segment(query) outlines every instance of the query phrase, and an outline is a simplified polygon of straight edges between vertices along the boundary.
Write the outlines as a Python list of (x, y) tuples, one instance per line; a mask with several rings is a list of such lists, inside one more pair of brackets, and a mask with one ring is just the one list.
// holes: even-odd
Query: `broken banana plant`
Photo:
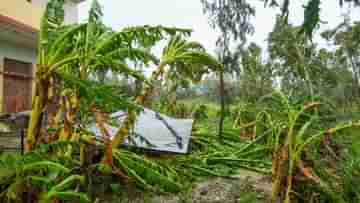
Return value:
[[(296, 171), (300, 171), (302, 176), (318, 184), (322, 188), (326, 187), (323, 181), (316, 176), (311, 170), (310, 168), (305, 167), (301, 159), (305, 146), (309, 145), (316, 141), (318, 141), (326, 135), (331, 135), (338, 131), (349, 128), (358, 127), (358, 123), (351, 123), (340, 124), (333, 128), (326, 130), (315, 131), (311, 128), (317, 118), (316, 116), (317, 108), (322, 104), (318, 102), (312, 102), (303, 106), (299, 109), (291, 104), (288, 98), (278, 91), (275, 95), (280, 96), (283, 107), (286, 111), (285, 120), (274, 121), (283, 127), (276, 132), (277, 142), (274, 149), (272, 167), (272, 175), (273, 179), (272, 183), (272, 196), (271, 198), (272, 202), (278, 202), (291, 203), (293, 198), (294, 177), (300, 174), (295, 174)], [(301, 121), (300, 117), (306, 115), (311, 117), (306, 121)]]
[(113, 156), (111, 139), (110, 135), (106, 127), (105, 126), (107, 120), (109, 120), (100, 110), (95, 107), (92, 107), (91, 111), (95, 113), (96, 124), (99, 129), (100, 129), (103, 139), (105, 147), (105, 162), (108, 166), (112, 168), (113, 164)]
[[(123, 123), (121, 127), (117, 132), (114, 137), (112, 141), (112, 145), (115, 146), (119, 146), (123, 141), (133, 127), (134, 127), (136, 119), (136, 112), (132, 111), (129, 111), (126, 118)], [(146, 86), (142, 94), (137, 97), (135, 103), (141, 106), (142, 106), (148, 98), (152, 93), (154, 88), (152, 84), (157, 81), (158, 77), (164, 72), (165, 64), (161, 63), (159, 66), (153, 73), (150, 80), (150, 84), (146, 84)]]
[(43, 117), (47, 110), (54, 96), (54, 92), (55, 86), (54, 79), (57, 73), (56, 72), (60, 67), (78, 60), (80, 58), (77, 54), (70, 51), (72, 45), (69, 41), (71, 37), (80, 29), (82, 29), (83, 25), (76, 25), (60, 29), (64, 19), (62, 14), (63, 12), (63, 1), (52, 0), (48, 4), (41, 22), (41, 28), (39, 33), (38, 52), (38, 61), (35, 82), (35, 92), (32, 103), (32, 110), (27, 135), (26, 151), (31, 151), (41, 139), (41, 134), (40, 130), (43, 126)]
[[(105, 26), (101, 21), (102, 13), (101, 8), (98, 2), (94, 0), (90, 9), (88, 22), (81, 24), (63, 25), (64, 17), (63, 4), (64, 6), (64, 0), (51, 0), (48, 4), (41, 22), (41, 28), (39, 33), (37, 69), (35, 83), (35, 92), (32, 103), (32, 110), (27, 135), (27, 141), (26, 148), (28, 152), (34, 149), (37, 143), (41, 143), (41, 129), (46, 129), (45, 123), (43, 117), (47, 115), (50, 101), (57, 96), (54, 90), (54, 78), (61, 78), (60, 84), (61, 88), (68, 86), (69, 80), (65, 80), (65, 77), (71, 76), (74, 83), (70, 85), (74, 92), (79, 93), (79, 89), (88, 89), (81, 82), (95, 82), (89, 78), (93, 78), (100, 72), (104, 73), (111, 71), (116, 74), (136, 77), (138, 79), (143, 80), (143, 76), (132, 69), (124, 62), (129, 61), (140, 61), (146, 64), (156, 59), (145, 47), (151, 47), (164, 38), (165, 35), (173, 35), (177, 34), (187, 36), (192, 32), (188, 29), (171, 28), (160, 26), (141, 26), (125, 28), (117, 32)], [(84, 95), (77, 95), (78, 102), (87, 103), (83, 100), (95, 100), (92, 92), (92, 98), (79, 98)], [(98, 93), (95, 98), (100, 98), (105, 99), (106, 94), (102, 95)], [(77, 108), (74, 112), (79, 113)], [(118, 104), (123, 101), (117, 101)], [(54, 117), (54, 113), (50, 117)], [(104, 102), (97, 102), (104, 104)]]
[[(178, 73), (182, 73), (184, 77), (193, 78), (201, 78), (202, 74), (206, 73), (210, 71), (221, 71), (222, 67), (215, 58), (206, 53), (205, 49), (197, 42), (189, 42), (178, 35), (171, 38), (168, 43), (166, 47), (164, 48), (160, 63), (157, 68), (152, 74), (149, 84), (144, 89), (142, 94), (136, 98), (136, 104), (140, 105), (144, 105), (144, 104), (153, 92), (155, 83), (162, 74), (166, 74), (166, 66), (172, 71), (176, 70)], [(128, 135), (130, 130), (134, 127), (137, 115), (135, 111), (130, 111), (124, 121), (121, 127), (117, 132), (114, 137), (112, 143), (113, 147), (118, 147), (124, 140)]]

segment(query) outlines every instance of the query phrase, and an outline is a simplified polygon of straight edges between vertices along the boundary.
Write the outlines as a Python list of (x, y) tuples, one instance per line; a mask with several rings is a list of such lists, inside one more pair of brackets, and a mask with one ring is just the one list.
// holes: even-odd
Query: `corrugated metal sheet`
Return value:
[[(151, 150), (167, 152), (183, 153), (187, 153), (189, 145), (192, 130), (193, 120), (191, 119), (178, 119), (172, 118), (162, 114), (160, 114), (149, 109), (143, 109), (145, 110), (138, 115), (135, 127), (129, 137), (124, 140), (124, 145), (128, 145)], [(126, 116), (125, 112), (119, 111), (111, 115), (112, 118), (118, 121), (120, 126)], [(107, 130), (111, 136), (114, 136), (118, 129), (116, 126), (106, 125)], [(101, 137), (100, 131), (94, 124), (89, 127), (89, 130), (96, 134), (97, 136)]]

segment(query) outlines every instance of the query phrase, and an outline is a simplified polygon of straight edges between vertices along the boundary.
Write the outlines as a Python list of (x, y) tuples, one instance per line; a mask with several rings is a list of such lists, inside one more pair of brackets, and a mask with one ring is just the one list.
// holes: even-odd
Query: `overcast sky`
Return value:
[[(125, 26), (143, 25), (147, 24), (152, 25), (157, 25), (174, 26), (193, 29), (192, 39), (201, 42), (207, 48), (210, 53), (213, 53), (215, 46), (215, 42), (218, 35), (208, 24), (207, 17), (203, 14), (201, 0), (98, 0), (103, 7), (104, 15), (104, 22), (115, 29), (119, 29)], [(278, 9), (264, 8), (263, 3), (256, 0), (248, 0), (256, 6), (256, 16), (253, 20), (255, 27), (255, 34), (249, 38), (249, 41), (253, 41), (266, 48), (266, 42), (267, 34), (271, 31), (274, 24), (276, 14), (279, 13)], [(322, 25), (321, 30), (332, 28), (342, 21), (342, 14), (347, 8), (339, 9), (338, 0), (323, 0), (321, 16), (321, 20), (329, 22)], [(290, 15), (290, 21), (297, 25), (301, 23), (303, 18), (303, 10), (302, 6), (307, 0), (296, 0), (291, 2)], [(80, 5), (80, 19), (84, 21), (87, 17), (87, 13), (90, 6), (91, 0), (88, 0)], [(360, 8), (356, 8), (352, 10), (352, 19), (356, 20), (360, 20)], [(326, 43), (318, 39), (314, 40), (324, 46)]]

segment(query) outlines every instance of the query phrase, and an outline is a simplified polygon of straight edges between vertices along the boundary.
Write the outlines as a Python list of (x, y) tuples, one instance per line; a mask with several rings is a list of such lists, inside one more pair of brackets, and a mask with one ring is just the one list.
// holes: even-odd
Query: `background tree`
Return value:
[[(320, 7), (321, 3), (326, 3), (326, 1), (324, 0), (323, 1), (319, 0), (309, 0), (305, 6), (304, 7), (304, 17), (300, 32), (305, 34), (307, 37), (311, 39), (315, 30), (319, 26), (321, 22), (320, 15), (321, 10)], [(289, 14), (289, 9), (291, 2), (291, 0), (278, 1), (279, 0), (261, 0), (264, 1), (265, 6), (276, 7), (280, 7), (282, 13), (282, 17), (287, 23)], [(356, 6), (360, 6), (360, 1), (358, 0), (339, 0), (339, 6), (342, 8), (345, 3), (348, 4), (352, 4)]]
[(355, 89), (354, 95), (356, 95), (359, 104), (360, 92), (360, 43), (360, 22), (351, 23), (349, 17), (345, 17), (344, 22), (340, 24), (335, 28), (333, 30), (329, 30), (322, 33), (322, 36), (329, 41), (331, 40), (337, 48), (335, 53), (339, 60), (342, 60), (345, 67), (349, 67), (352, 73), (354, 82), (353, 85)]
[(222, 140), (223, 125), (225, 117), (225, 97), (226, 97), (224, 84), (224, 73), (230, 73), (239, 72), (239, 68), (238, 64), (240, 53), (232, 51), (231, 43), (236, 43), (240, 42), (237, 50), (241, 51), (246, 42), (246, 36), (252, 33), (254, 28), (250, 22), (250, 18), (255, 15), (255, 9), (245, 0), (234, 1), (218, 0), (202, 0), (204, 7), (204, 11), (209, 17), (209, 21), (213, 28), (220, 31), (218, 39), (216, 44), (217, 48), (216, 53), (219, 61), (224, 67), (224, 72), (219, 75), (220, 84), (219, 85), (221, 104), (221, 114), (219, 122), (219, 136)]
[(316, 78), (314, 74), (317, 67), (313, 63), (314, 57), (312, 56), (316, 55), (316, 47), (305, 34), (298, 34), (302, 27), (295, 27), (289, 24), (278, 15), (273, 31), (269, 35), (269, 50), (271, 59), (280, 64), (281, 68), (278, 72), (281, 79), (281, 87), (285, 90), (296, 89), (301, 90), (304, 84), (309, 91), (307, 95), (308, 95), (313, 99), (315, 95), (315, 91), (313, 83), (314, 79)]
[(238, 63), (241, 68), (240, 81), (240, 88), (242, 92), (241, 96), (243, 100), (251, 102), (255, 102), (260, 97), (270, 93), (274, 89), (272, 88), (275, 84), (275, 72), (274, 65), (269, 61), (265, 61), (262, 55), (262, 49), (258, 45), (254, 43), (250, 43), (248, 47), (244, 50), (241, 56), (241, 61)]

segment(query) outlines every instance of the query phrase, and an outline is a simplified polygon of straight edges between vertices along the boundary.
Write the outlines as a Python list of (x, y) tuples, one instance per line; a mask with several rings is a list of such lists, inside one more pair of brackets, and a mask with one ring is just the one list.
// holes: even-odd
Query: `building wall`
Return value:
[[(33, 65), (33, 74), (35, 70), (36, 59), (37, 57), (36, 50), (28, 48), (24, 48), (23, 46), (15, 44), (11, 44), (0, 39), (0, 72), (3, 72), (4, 63), (4, 59), (6, 58), (18, 60), (23, 62), (32, 63)], [(3, 74), (0, 74), (0, 112), (2, 112), (3, 108), (3, 95), (4, 85)], [(34, 88), (31, 89), (34, 90)]]
[[(27, 0), (0, 0), (0, 15), (6, 16), (11, 18), (19, 22), (30, 26), (36, 29), (40, 30), (40, 21), (48, 0), (32, 0), (30, 4)], [(12, 43), (6, 38), (0, 37), (0, 112), (4, 111), (3, 110), (4, 82), (4, 77), (2, 73), (4, 64), (4, 58), (14, 59), (20, 61), (33, 64), (33, 74), (35, 74), (36, 69), (36, 65), (37, 55), (35, 47), (31, 48), (26, 48), (21, 42), (17, 43)], [(65, 23), (73, 23), (78, 22), (78, 7), (76, 2), (80, 2), (83, 0), (67, 0), (64, 6), (65, 14)], [(3, 28), (1, 26), (0, 31), (1, 32)], [(34, 91), (34, 88), (31, 89)]]
[[(32, 0), (31, 3), (26, 0), (0, 0), (0, 15), (6, 16), (11, 18), (14, 20), (32, 27), (36, 29), (40, 29), (40, 22), (45, 8), (48, 0)], [(65, 12), (65, 23), (73, 23), (78, 22), (78, 6), (76, 2), (82, 2), (78, 0), (67, 0), (64, 6)]]
[(0, 0), (0, 15), (11, 17), (13, 19), (17, 21), (30, 26), (36, 29), (39, 29), (41, 16), (44, 10), (30, 3), (25, 0)]
[[(64, 7), (65, 13), (65, 23), (73, 23), (78, 22), (78, 8), (77, 4), (70, 0), (67, 0), (65, 3)], [(46, 5), (48, 1), (49, 0), (32, 0), (32, 3), (37, 6), (43, 9), (45, 9)]]
[(1, 43), (0, 50), (0, 56), (18, 60), (25, 62), (31, 63), (35, 63), (37, 58), (36, 49), (26, 48), (20, 45), (16, 44), (9, 43), (0, 39), (0, 45)]

